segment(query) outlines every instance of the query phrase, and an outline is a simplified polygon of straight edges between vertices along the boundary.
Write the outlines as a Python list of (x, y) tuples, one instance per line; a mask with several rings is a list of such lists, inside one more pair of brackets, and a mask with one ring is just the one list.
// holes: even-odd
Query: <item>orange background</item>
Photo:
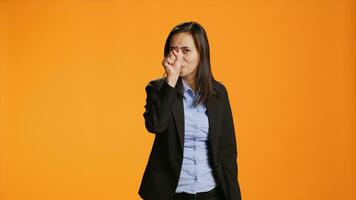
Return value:
[(356, 114), (355, 103), (356, 3), (350, 0), (308, 1), (280, 1), (274, 0), (256, 1), (156, 1), (81, 1), (57, 0), (19, 1), (1, 0), (0, 5), (0, 148), (0, 200), (35, 200), (122, 199), (133, 200), (140, 199), (137, 193), (154, 137), (145, 130), (143, 114), (146, 95), (144, 88), (149, 80), (161, 77), (163, 73), (162, 60), (164, 42), (170, 30), (178, 23), (193, 20), (202, 24), (207, 31), (211, 49), (212, 70), (216, 78), (224, 83), (228, 90), (234, 117), (238, 148), (239, 178), (243, 200), (356, 200)]

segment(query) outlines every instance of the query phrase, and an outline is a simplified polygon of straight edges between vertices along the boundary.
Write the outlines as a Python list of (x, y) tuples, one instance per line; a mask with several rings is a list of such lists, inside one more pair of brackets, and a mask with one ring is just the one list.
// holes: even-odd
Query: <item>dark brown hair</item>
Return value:
[[(201, 95), (193, 101), (193, 106), (197, 106), (201, 102), (206, 106), (211, 97), (214, 92), (212, 82), (216, 81), (213, 76), (211, 69), (210, 58), (210, 53), (209, 44), (206, 32), (204, 28), (197, 22), (192, 21), (190, 22), (184, 22), (177, 25), (172, 29), (167, 38), (165, 43), (164, 50), (164, 58), (168, 55), (170, 51), (170, 44), (174, 34), (184, 32), (192, 33), (191, 34), (194, 39), (195, 45), (198, 51), (200, 58), (196, 75), (195, 79), (195, 83), (197, 90), (201, 92)], [(182, 81), (180, 76), (178, 81)]]

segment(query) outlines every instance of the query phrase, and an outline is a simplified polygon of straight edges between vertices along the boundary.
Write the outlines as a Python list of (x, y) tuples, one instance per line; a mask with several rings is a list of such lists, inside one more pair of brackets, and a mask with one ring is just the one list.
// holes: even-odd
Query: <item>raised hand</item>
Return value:
[(179, 44), (176, 51), (176, 49), (172, 49), (168, 55), (163, 59), (162, 64), (167, 74), (167, 78), (166, 79), (167, 83), (173, 87), (174, 87), (178, 79), (180, 74), (182, 61), (183, 57), (182, 53), (180, 49), (180, 45)]

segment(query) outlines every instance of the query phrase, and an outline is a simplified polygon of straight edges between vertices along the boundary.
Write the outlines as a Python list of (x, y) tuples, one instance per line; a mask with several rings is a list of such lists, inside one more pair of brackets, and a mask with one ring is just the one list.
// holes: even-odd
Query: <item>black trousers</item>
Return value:
[(225, 200), (224, 197), (223, 192), (219, 185), (217, 185), (214, 189), (210, 190), (210, 191), (193, 194), (185, 193), (186, 192), (180, 193), (175, 193), (175, 194), (172, 199), (173, 200)]

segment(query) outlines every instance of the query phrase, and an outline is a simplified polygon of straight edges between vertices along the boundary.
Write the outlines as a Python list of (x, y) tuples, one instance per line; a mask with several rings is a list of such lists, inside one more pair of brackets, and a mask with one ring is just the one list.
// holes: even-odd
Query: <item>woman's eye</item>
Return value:
[(187, 49), (185, 49), (184, 52), (189, 52), (189, 50)]

